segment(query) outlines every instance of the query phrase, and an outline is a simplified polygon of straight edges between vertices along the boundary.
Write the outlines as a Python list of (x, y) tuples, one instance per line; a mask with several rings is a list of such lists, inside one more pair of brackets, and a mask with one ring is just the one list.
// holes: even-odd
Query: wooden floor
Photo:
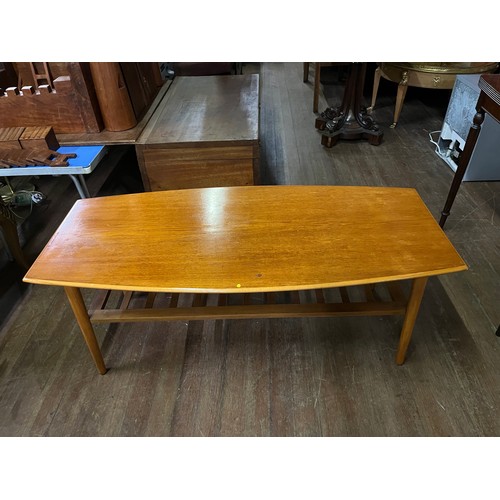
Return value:
[[(430, 279), (405, 364), (399, 368), (394, 360), (402, 318), (285, 319), (132, 324), (95, 327), (109, 370), (105, 376), (98, 375), (61, 288), (22, 285), (22, 274), (0, 248), (0, 436), (496, 436), (500, 434), (500, 339), (494, 335), (500, 319), (500, 182), (468, 182), (461, 187), (445, 231), (469, 266), (469, 271)], [(331, 149), (323, 148), (314, 124), (312, 83), (302, 81), (302, 63), (245, 64), (243, 72), (261, 72), (261, 177), (265, 184), (320, 184), (415, 187), (437, 220), (452, 179), (452, 171), (436, 154), (428, 134), (441, 128), (450, 92), (409, 89), (397, 129), (391, 129), (396, 87), (382, 80), (375, 116), (385, 135), (381, 146), (370, 146), (367, 141), (341, 142)], [(35, 179), (36, 187), (49, 197), (49, 204), (35, 208), (19, 229), (26, 256), (35, 258), (78, 196), (69, 178), (61, 177)], [(142, 190), (133, 150), (118, 146), (87, 180), (92, 194), (97, 196)], [(320, 108), (340, 104), (343, 88), (335, 73), (326, 74)], [(372, 74), (369, 70), (364, 100), (369, 104)]]

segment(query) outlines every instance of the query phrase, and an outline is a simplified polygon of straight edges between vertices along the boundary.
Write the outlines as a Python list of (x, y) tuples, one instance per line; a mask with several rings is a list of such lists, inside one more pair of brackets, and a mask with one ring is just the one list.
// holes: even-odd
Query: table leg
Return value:
[(98, 370), (101, 375), (105, 374), (107, 370), (91, 323), (80, 289), (75, 287), (64, 287), (65, 291), (82, 333)]
[(91, 197), (89, 192), (84, 178), (83, 175), (79, 174), (69, 174), (70, 177), (74, 183), (75, 186), (79, 194), (82, 199)]
[(404, 364), (406, 352), (412, 335), (414, 325), (416, 320), (427, 281), (427, 277), (413, 279), (410, 295), (406, 309), (402, 330), (400, 336), (399, 344), (395, 362), (400, 365)]
[(12, 256), (18, 264), (18, 265), (28, 271), (29, 266), (25, 258), (22, 250), (20, 245), (19, 238), (17, 231), (17, 227), (15, 223), (9, 219), (5, 218), (4, 219), (0, 213), (0, 232), (2, 235), (2, 237), (5, 241), (5, 245), (7, 250)]
[(443, 228), (449, 214), (459, 188), (467, 168), (479, 135), (484, 118), (485, 112), (478, 106), (478, 112), (474, 115), (473, 124), (469, 131), (463, 151), (459, 159), (459, 162), (443, 209), (439, 223), (440, 227)]

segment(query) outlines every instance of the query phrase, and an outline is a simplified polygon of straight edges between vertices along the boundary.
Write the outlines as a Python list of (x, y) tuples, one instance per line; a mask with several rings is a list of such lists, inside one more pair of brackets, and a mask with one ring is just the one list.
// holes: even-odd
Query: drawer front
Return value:
[(144, 169), (148, 179), (151, 191), (174, 189), (233, 186), (254, 184), (254, 162), (252, 158), (234, 159), (174, 160), (165, 160), (161, 154), (151, 153), (155, 150), (144, 150)]

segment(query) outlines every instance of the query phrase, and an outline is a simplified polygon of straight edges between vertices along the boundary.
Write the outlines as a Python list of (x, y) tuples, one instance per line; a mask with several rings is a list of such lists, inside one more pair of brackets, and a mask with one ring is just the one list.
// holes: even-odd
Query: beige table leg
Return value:
[(413, 279), (410, 295), (407, 306), (402, 329), (400, 336), (399, 344), (395, 362), (400, 365), (404, 364), (406, 352), (412, 335), (414, 325), (416, 320), (427, 281), (427, 277)]
[(98, 370), (101, 375), (105, 374), (107, 370), (91, 323), (80, 289), (75, 287), (64, 287), (66, 293), (75, 316), (88, 347)]
[(401, 113), (406, 94), (409, 86), (405, 83), (400, 83), (398, 86), (396, 101), (393, 123), (389, 128), (395, 128), (399, 120), (399, 117)]
[(374, 74), (374, 81), (372, 95), (371, 105), (369, 109), (366, 111), (372, 112), (375, 107), (378, 91), (381, 75), (381, 71), (380, 67), (377, 67)]

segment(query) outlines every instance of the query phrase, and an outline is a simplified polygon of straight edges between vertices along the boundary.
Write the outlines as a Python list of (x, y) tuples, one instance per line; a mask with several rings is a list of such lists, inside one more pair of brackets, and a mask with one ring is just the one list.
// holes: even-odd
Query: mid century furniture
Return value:
[[(241, 186), (142, 193), (78, 200), (24, 278), (24, 282), (64, 287), (75, 315), (99, 372), (104, 375), (106, 368), (91, 322), (123, 322), (180, 320), (379, 315), (405, 315), (395, 362), (403, 364), (428, 277), (467, 269), (465, 265), (414, 189), (398, 188), (322, 186)], [(80, 288), (103, 289), (103, 294), (87, 309)], [(129, 308), (132, 292), (148, 293), (144, 309)], [(105, 308), (111, 300), (109, 290), (124, 291), (121, 306)], [(356, 301), (347, 288), (357, 285), (364, 289), (366, 300)], [(408, 299), (397, 283), (402, 280), (412, 280)], [(193, 307), (184, 306), (189, 293), (194, 295)], [(389, 291), (384, 299), (381, 283), (386, 283)], [(286, 304), (279, 300), (280, 294), (291, 296)], [(239, 305), (231, 302), (241, 298)]]
[(468, 62), (462, 63), (409, 62), (391, 62), (389, 63), (380, 63), (375, 71), (373, 91), (370, 110), (374, 109), (381, 77), (390, 81), (398, 83), (396, 102), (392, 128), (396, 126), (401, 112), (408, 87), (411, 86), (424, 88), (447, 89), (452, 89), (457, 75), (462, 74), (474, 74), (494, 72), (498, 67), (498, 63), (484, 62), (472, 63)]
[(143, 183), (146, 190), (159, 190), (257, 184), (259, 167), (259, 74), (244, 75), (227, 75), (188, 77), (176, 77), (167, 93), (137, 141), (135, 146)]
[(476, 107), (476, 113), (465, 143), (464, 149), (459, 158), (457, 168), (444, 206), (441, 215), (439, 225), (444, 228), (444, 226), (468, 166), (477, 141), (481, 130), (481, 126), (484, 120), (486, 112), (499, 122), (500, 120), (500, 75), (482, 75), (479, 80), (480, 93)]
[(373, 145), (379, 145), (383, 139), (383, 134), (379, 129), (376, 123), (371, 116), (367, 114), (366, 108), (362, 107), (362, 102), (363, 90), (366, 72), (366, 63), (352, 63), (350, 67), (349, 75), (346, 83), (343, 100), (341, 106), (337, 107), (328, 107), (316, 120), (315, 125), (318, 130), (322, 132), (321, 144), (327, 147), (331, 147), (336, 144), (339, 139), (368, 139), (369, 143)]

